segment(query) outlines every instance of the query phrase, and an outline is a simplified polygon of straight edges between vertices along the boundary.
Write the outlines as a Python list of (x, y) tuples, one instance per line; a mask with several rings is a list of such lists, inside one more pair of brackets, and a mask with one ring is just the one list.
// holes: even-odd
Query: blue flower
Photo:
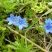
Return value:
[(21, 18), (21, 16), (15, 16), (12, 14), (10, 14), (10, 17), (6, 18), (8, 19), (6, 20), (10, 22), (7, 24), (11, 25), (12, 24), (19, 27), (20, 31), (21, 30), (25, 27), (28, 27), (28, 22), (27, 24), (26, 18)]
[(52, 33), (52, 21), (49, 17), (49, 19), (47, 19), (46, 18), (44, 27), (46, 32), (47, 33)]

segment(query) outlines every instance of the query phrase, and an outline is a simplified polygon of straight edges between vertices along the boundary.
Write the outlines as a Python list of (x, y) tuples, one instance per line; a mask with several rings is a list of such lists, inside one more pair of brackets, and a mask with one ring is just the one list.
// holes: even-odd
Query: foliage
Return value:
[(26, 44), (23, 38), (20, 39), (22, 40), (18, 40), (18, 39), (13, 43), (12, 43), (9, 45), (6, 46), (11, 49), (12, 51), (12, 49), (16, 52), (30, 52), (32, 46), (30, 44), (28, 45)]
[(4, 12), (8, 12), (7, 13), (12, 11), (12, 9), (13, 11), (15, 6), (16, 6), (15, 0), (0, 0), (0, 7), (4, 8)]
[[(50, 19), (52, 19), (52, 4), (51, 6), (52, 0), (0, 0), (0, 52), (52, 52), (52, 29), (50, 33), (50, 30), (52, 27), (52, 21), (50, 21), (48, 19), (52, 20)], [(26, 28), (20, 29), (21, 27), (21, 23), (25, 24), (25, 25), (22, 26), (25, 26)], [(13, 25), (12, 24), (10, 25), (7, 24), (12, 21)], [(27, 20), (28, 26), (27, 28), (26, 25), (26, 22)], [(19, 21), (22, 19), (28, 19), (26, 20), (25, 20)], [(49, 21), (46, 22), (45, 23), (46, 18)], [(14, 17), (9, 15), (12, 14), (14, 15)], [(46, 31), (47, 29), (49, 32), (47, 34)], [(19, 24), (20, 22), (20, 27), (18, 30)], [(7, 18), (8, 20), (9, 21), (6, 20)], [(46, 30), (45, 27), (44, 26), (46, 26)], [(22, 22), (25, 21), (24, 23)], [(10, 18), (11, 17), (13, 18)], [(16, 18), (17, 17), (19, 18)], [(48, 22), (50, 23), (47, 23)]]
[[(33, 3), (31, 9), (35, 11), (37, 13), (41, 13), (48, 8), (46, 8), (46, 3), (44, 2), (35, 2), (37, 3)], [(43, 4), (42, 5), (42, 3), (43, 3)]]

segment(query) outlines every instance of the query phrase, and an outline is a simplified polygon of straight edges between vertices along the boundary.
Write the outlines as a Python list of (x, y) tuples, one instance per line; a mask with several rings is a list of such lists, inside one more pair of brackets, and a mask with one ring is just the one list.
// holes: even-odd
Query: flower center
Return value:
[(20, 25), (23, 24), (23, 20), (19, 19), (19, 23)]
[(51, 25), (45, 27), (48, 29), (51, 29), (52, 27)]

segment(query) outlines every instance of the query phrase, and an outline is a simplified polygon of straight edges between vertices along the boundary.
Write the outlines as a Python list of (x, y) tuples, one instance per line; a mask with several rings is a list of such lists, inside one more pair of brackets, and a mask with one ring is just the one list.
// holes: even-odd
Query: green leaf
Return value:
[(48, 14), (52, 12), (52, 9), (50, 9), (41, 16), (43, 16)]

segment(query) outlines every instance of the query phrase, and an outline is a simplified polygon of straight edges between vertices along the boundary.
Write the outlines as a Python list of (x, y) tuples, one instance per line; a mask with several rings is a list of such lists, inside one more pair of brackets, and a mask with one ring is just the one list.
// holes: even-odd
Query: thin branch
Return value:
[(24, 36), (20, 34), (16, 31), (12, 29), (8, 26), (6, 27), (12, 32), (19, 35), (20, 36), (25, 39), (32, 44), (43, 51), (45, 52), (47, 51), (40, 46), (30, 40)]
[(44, 46), (46, 50), (46, 42), (47, 44), (46, 39), (46, 35), (44, 35)]
[(50, 49), (52, 45), (52, 40), (50, 40), (49, 44), (47, 46), (48, 49)]

